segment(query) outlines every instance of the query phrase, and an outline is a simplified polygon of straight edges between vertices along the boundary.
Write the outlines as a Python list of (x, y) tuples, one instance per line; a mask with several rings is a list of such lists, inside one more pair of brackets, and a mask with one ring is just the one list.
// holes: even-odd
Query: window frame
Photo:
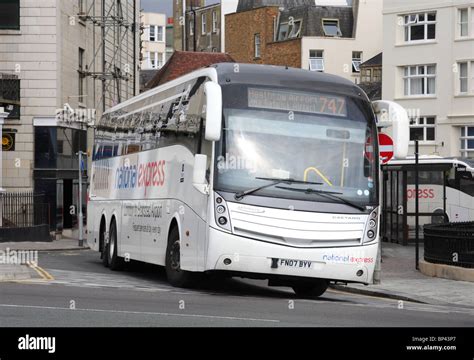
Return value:
[(217, 13), (218, 12), (214, 11), (212, 13), (212, 33), (217, 33), (218, 25), (218, 20)]
[[(156, 42), (164, 42), (165, 40), (165, 27), (161, 25), (156, 25)], [(161, 30), (161, 40), (160, 37), (160, 28)]]
[(260, 59), (261, 57), (261, 37), (260, 33), (255, 33), (254, 36), (254, 58), (256, 59)]
[[(457, 8), (457, 37), (462, 39), (470, 37), (471, 27), (470, 23), (472, 22), (470, 20), (472, 12), (471, 8), (467, 7), (462, 7), (464, 8)], [(461, 21), (461, 12), (466, 10), (467, 14), (467, 18), (465, 23)], [(467, 27), (466, 31), (466, 35), (462, 35), (462, 27), (464, 23)]]
[[(435, 144), (437, 135), (436, 126), (436, 116), (432, 115), (426, 115), (424, 116), (420, 116), (410, 119), (409, 131), (409, 140), (410, 144), (414, 144), (415, 140), (412, 140), (411, 131), (413, 129), (423, 129), (423, 135), (422, 139), (418, 139), (420, 144)], [(428, 129), (434, 129), (434, 139), (428, 139)], [(433, 124), (428, 124), (428, 119), (433, 119)]]
[[(473, 141), (474, 143), (474, 135), (469, 135), (469, 130), (471, 127), (474, 134), (474, 126), (462, 126), (461, 129), (460, 140), (461, 144), (460, 149), (461, 156), (465, 157), (470, 158), (474, 157), (474, 145), (473, 147), (469, 147), (469, 141)], [(463, 129), (464, 131), (464, 136), (463, 133)]]
[[(309, 60), (309, 69), (310, 71), (321, 72), (325, 72), (324, 51), (325, 50), (319, 49), (310, 49)], [(320, 65), (319, 67), (317, 66), (313, 68), (313, 65), (312, 60), (317, 60), (316, 64), (318, 64), (318, 60)], [(313, 51), (314, 52), (315, 56), (311, 56)], [(318, 56), (320, 52), (321, 56)]]
[(156, 42), (157, 36), (157, 30), (155, 25), (150, 25), (149, 30), (149, 36), (148, 41), (151, 42)]
[[(363, 52), (361, 51), (352, 51), (352, 73), (360, 74), (360, 65), (362, 64), (363, 60)], [(361, 56), (358, 58), (357, 58), (353, 55), (357, 53)], [(358, 66), (357, 64), (358, 62)]]
[(206, 35), (207, 33), (207, 15), (208, 14), (204, 13), (202, 14), (201, 15), (201, 35)]
[[(405, 43), (431, 42), (436, 40), (437, 22), (437, 11), (428, 11), (424, 12), (420, 12), (401, 15), (403, 19), (403, 39)], [(411, 34), (413, 26), (419, 26), (423, 25), (424, 30), (424, 34), (423, 39), (411, 40)], [(429, 25), (434, 25), (435, 29), (433, 38), (428, 38), (429, 30), (428, 31)], [(434, 20), (428, 20), (428, 16), (434, 14), (436, 19)], [(424, 20), (420, 22), (419, 19), (419, 15), (424, 15)], [(410, 22), (411, 16), (415, 17), (414, 22)], [(408, 17), (409, 21), (407, 22)]]
[[(333, 19), (325, 18), (321, 20), (322, 22), (322, 28), (324, 33), (326, 37), (342, 37), (342, 32), (340, 28), (340, 24), (339, 19)], [(325, 24), (327, 22), (335, 22), (337, 26), (337, 31), (336, 35), (327, 34), (329, 33), (326, 31)]]
[[(436, 89), (437, 83), (437, 64), (418, 64), (416, 65), (410, 65), (402, 66), (404, 91), (403, 90), (404, 97), (435, 97), (437, 93)], [(411, 94), (411, 81), (414, 80), (419, 79), (423, 79), (423, 86), (425, 91), (420, 94)], [(428, 78), (434, 78), (434, 93), (428, 93)], [(435, 70), (434, 74), (428, 74), (428, 67), (432, 67), (433, 65)], [(412, 75), (411, 72), (411, 68), (416, 68), (416, 74)], [(419, 69), (423, 67), (424, 74), (419, 74)]]

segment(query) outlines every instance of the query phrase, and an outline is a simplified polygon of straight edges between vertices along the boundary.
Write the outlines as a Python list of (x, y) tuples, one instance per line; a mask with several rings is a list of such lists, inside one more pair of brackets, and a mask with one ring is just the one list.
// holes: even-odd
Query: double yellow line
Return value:
[(45, 280), (50, 281), (54, 280), (54, 277), (45, 270), (37, 265), (37, 264), (32, 262), (28, 262), (27, 265), (31, 268), (35, 270), (40, 276), (41, 278)]

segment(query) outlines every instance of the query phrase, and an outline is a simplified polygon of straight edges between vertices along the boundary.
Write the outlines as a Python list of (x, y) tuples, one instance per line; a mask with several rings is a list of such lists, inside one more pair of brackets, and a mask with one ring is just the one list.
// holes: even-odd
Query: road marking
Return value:
[(246, 318), (238, 317), (222, 316), (218, 316), (195, 314), (162, 313), (160, 312), (143, 312), (135, 311), (115, 310), (93, 309), (82, 309), (78, 308), (74, 309), (58, 307), (44, 306), (25, 305), (5, 304), (0, 304), (0, 307), (11, 308), (29, 308), (33, 309), (54, 310), (63, 310), (75, 312), (78, 311), (94, 312), (126, 314), (148, 315), (169, 316), (201, 318), (217, 319), (232, 320), (245, 321), (268, 322), (279, 323), (281, 320), (268, 319)]
[(48, 273), (48, 272), (37, 265), (38, 264), (32, 263), (27, 263), (28, 266), (33, 269), (45, 280), (51, 281), (54, 280), (54, 277)]

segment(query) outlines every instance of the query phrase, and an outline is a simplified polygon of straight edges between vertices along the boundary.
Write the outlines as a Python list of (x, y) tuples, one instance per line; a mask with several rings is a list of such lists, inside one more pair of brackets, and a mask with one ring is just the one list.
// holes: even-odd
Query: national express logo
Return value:
[(125, 164), (116, 170), (115, 185), (115, 189), (125, 190), (129, 189), (144, 188), (146, 194), (149, 187), (162, 187), (165, 183), (165, 160), (157, 161), (139, 164), (140, 165), (133, 165)]

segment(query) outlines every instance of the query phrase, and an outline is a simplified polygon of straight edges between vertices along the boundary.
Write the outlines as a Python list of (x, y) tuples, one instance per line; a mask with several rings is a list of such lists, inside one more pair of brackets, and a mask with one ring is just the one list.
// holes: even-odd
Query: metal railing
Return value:
[(424, 258), (427, 262), (451, 265), (461, 267), (474, 268), (474, 222), (462, 222), (458, 223), (438, 224), (424, 225)]
[(42, 194), (36, 194), (32, 192), (24, 192), (22, 193), (5, 193), (0, 195), (0, 203), (2, 207), (2, 227), (7, 228), (23, 228), (36, 226), (50, 223), (49, 212), (49, 205), (45, 200), (45, 196)]

